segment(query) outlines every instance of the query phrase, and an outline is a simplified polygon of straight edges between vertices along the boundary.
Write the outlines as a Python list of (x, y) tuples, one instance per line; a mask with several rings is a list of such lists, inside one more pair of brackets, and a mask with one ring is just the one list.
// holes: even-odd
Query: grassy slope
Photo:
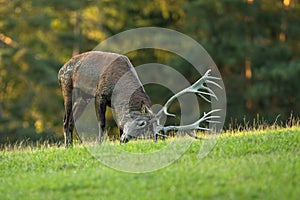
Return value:
[[(57, 147), (7, 152), (0, 152), (0, 199), (121, 199), (147, 199), (258, 199), (298, 199), (300, 195), (300, 128), (295, 127), (287, 129), (258, 131), (232, 135), (228, 134), (219, 138), (217, 144), (211, 153), (203, 159), (196, 159), (202, 142), (195, 142), (183, 157), (170, 166), (155, 172), (140, 174), (131, 174), (121, 172), (105, 167), (90, 155), (85, 148), (79, 146), (67, 150)], [(137, 142), (128, 143), (128, 147), (136, 148)], [(154, 149), (156, 144), (152, 143)]]

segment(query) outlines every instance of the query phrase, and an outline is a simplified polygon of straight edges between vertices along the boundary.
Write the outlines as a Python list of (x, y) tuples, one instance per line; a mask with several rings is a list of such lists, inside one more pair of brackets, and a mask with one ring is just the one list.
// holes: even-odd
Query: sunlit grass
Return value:
[[(84, 145), (75, 144), (73, 148), (66, 149), (62, 146), (55, 145), (48, 142), (32, 143), (28, 141), (8, 145), (0, 151), (0, 199), (97, 199), (101, 198), (108, 199), (233, 199), (298, 199), (300, 192), (298, 188), (300, 177), (300, 127), (296, 124), (289, 126), (271, 126), (262, 128), (233, 130), (227, 131), (218, 137), (214, 147), (205, 158), (199, 159), (199, 153), (204, 141), (210, 137), (202, 133), (203, 140), (194, 140), (182, 157), (169, 166), (154, 172), (143, 174), (130, 174), (111, 169), (105, 166), (94, 157)], [(169, 138), (164, 141), (160, 140), (156, 143), (151, 140), (136, 140), (122, 145), (116, 141), (111, 141), (109, 145), (131, 153), (146, 153), (158, 151), (163, 149), (172, 142), (184, 142), (184, 139), (174, 138)]]

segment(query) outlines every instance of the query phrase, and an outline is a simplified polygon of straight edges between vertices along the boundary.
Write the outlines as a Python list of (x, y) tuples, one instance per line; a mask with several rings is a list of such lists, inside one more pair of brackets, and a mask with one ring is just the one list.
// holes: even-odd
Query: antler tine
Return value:
[[(221, 89), (223, 89), (219, 84), (213, 81), (209, 80), (206, 81), (206, 82), (214, 85), (220, 88)], [(218, 80), (220, 80), (220, 78), (211, 76), (210, 78)]]
[(176, 115), (168, 112), (167, 109), (169, 107), (164, 107), (163, 111), (165, 115), (175, 117)]
[[(209, 103), (211, 103), (211, 100), (210, 100), (204, 96), (199, 92), (198, 94), (197, 92), (198, 96), (199, 96)], [(208, 95), (209, 95), (209, 94), (208, 93)]]
[(221, 109), (214, 109), (207, 113), (204, 112), (204, 114), (199, 120), (192, 124), (194, 127), (195, 125), (195, 129), (202, 128), (198, 126), (200, 125), (199, 124), (204, 121), (209, 121), (211, 119), (217, 119), (221, 117), (219, 116), (215, 116), (210, 114), (221, 111)]
[(196, 91), (195, 93), (202, 98), (210, 103), (212, 102), (209, 100), (204, 96), (202, 95), (207, 95), (213, 97), (217, 100), (218, 100), (217, 96), (216, 95), (213, 91), (208, 88), (208, 90), (209, 92), (200, 91)]

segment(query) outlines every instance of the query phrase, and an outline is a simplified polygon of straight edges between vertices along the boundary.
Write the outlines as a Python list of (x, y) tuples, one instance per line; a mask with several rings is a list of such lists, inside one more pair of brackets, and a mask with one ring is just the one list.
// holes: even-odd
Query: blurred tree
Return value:
[(48, 48), (48, 43), (51, 43), (52, 36), (49, 32), (49, 23), (51, 19), (46, 10), (33, 6), (32, 2), (28, 1), (10, 1), (2, 0), (0, 8), (0, 36), (0, 48), (0, 83), (1, 91), (0, 98), (2, 113), (0, 131), (0, 140), (1, 142), (27, 138), (37, 139), (43, 137), (52, 137), (57, 129), (56, 127), (58, 123), (57, 114), (60, 109), (58, 95), (56, 90), (57, 86), (56, 69), (52, 67), (59, 65), (58, 61), (51, 58), (51, 53)]
[[(279, 113), (285, 121), (292, 111), (294, 115), (299, 116), (300, 107), (299, 103), (300, 97), (299, 91), (300, 61), (299, 54), (300, 29), (299, 25), (300, 13), (300, 0), (284, 0), (280, 1), (266, 0), (231, 0), (217, 1), (195, 0), (148, 0), (144, 1), (94, 0), (76, 1), (50, 0), (0, 0), (0, 142), (25, 138), (37, 139), (43, 137), (62, 136), (62, 127), (63, 105), (60, 90), (57, 81), (57, 71), (72, 55), (91, 50), (100, 42), (110, 36), (128, 29), (147, 26), (155, 26), (175, 29), (191, 36), (204, 46), (216, 62), (221, 72), (225, 82), (228, 99), (228, 119), (232, 118), (241, 120), (246, 116), (251, 119), (258, 113), (272, 121)], [(172, 66), (192, 82), (199, 78), (199, 74), (183, 59), (168, 52), (158, 50), (144, 49), (127, 54), (135, 66), (146, 63), (155, 62)], [(164, 88), (152, 88), (148, 87), (149, 95), (153, 97), (154, 103), (163, 103), (162, 95), (168, 97), (172, 94)], [(175, 104), (174, 110), (178, 110)]]
[(292, 114), (299, 116), (300, 107), (297, 103), (300, 99), (300, 95), (296, 92), (299, 87), (299, 81), (298, 77), (300, 76), (299, 53), (300, 30), (296, 24), (300, 22), (300, 6), (299, 1), (286, 0), (281, 2), (263, 1), (259, 7), (259, 11), (254, 20), (261, 27), (259, 32), (253, 33), (251, 35), (254, 44), (251, 54), (251, 64), (253, 71), (252, 84), (247, 91), (248, 104), (246, 104), (247, 110), (253, 114), (258, 113), (262, 113), (267, 118), (274, 120), (275, 116), (281, 115), (281, 119), (287, 119)]
[(241, 122), (246, 117), (249, 119), (254, 118), (258, 113), (270, 122), (275, 120), (276, 116), (280, 114), (283, 121), (287, 119), (293, 111), (294, 116), (299, 116), (300, 109), (296, 102), (300, 100), (300, 96), (296, 92), (300, 74), (299, 55), (299, 29), (296, 23), (299, 23), (300, 6), (299, 1), (279, 1), (265, 0), (261, 1), (251, 0), (240, 1), (236, 0), (217, 1), (191, 0), (186, 5), (186, 21), (185, 30), (198, 40), (208, 51), (216, 62), (223, 76), (225, 84), (228, 100), (227, 113), (227, 120), (237, 119)]
[[(172, 1), (150, 1), (142, 2), (138, 0), (127, 2), (113, 0), (109, 1), (54, 1), (38, 0), (27, 1), (19, 0), (0, 0), (0, 118), (0, 142), (9, 141), (15, 141), (16, 139), (50, 137), (56, 133), (61, 136), (62, 128), (63, 105), (60, 91), (57, 81), (57, 71), (71, 56), (86, 51), (91, 50), (100, 42), (109, 36), (124, 30), (140, 26), (170, 26), (180, 19), (182, 14), (180, 6)], [(138, 64), (148, 54), (146, 53), (142, 56), (132, 55), (132, 59)], [(157, 56), (152, 51), (152, 60)]]

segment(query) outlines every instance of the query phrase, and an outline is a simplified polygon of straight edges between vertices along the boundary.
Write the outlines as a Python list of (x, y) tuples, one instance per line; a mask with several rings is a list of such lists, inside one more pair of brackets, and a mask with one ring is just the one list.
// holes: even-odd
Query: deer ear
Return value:
[(147, 107), (144, 103), (143, 101), (141, 107), (141, 111), (144, 115), (147, 111)]
[(150, 109), (152, 108), (150, 108), (145, 104), (142, 102), (142, 107), (141, 112), (145, 114), (148, 113), (153, 116), (154, 116), (154, 114), (152, 110)]

